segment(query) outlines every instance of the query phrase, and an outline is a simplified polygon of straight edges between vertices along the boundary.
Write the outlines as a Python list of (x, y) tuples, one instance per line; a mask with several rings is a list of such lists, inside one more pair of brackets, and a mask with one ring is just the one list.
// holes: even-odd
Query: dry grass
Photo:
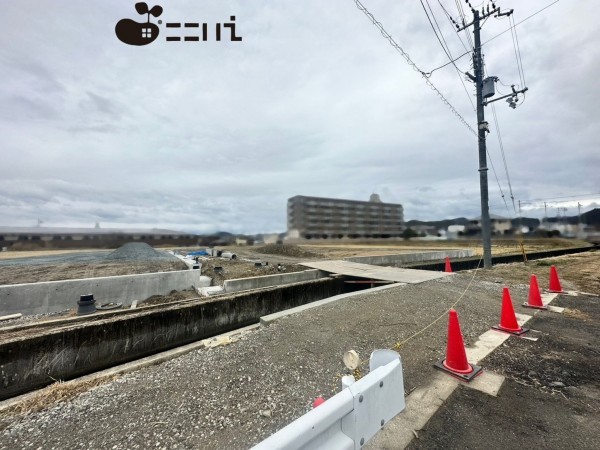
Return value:
[(575, 309), (565, 308), (564, 313), (564, 315), (570, 318), (578, 319), (583, 321), (587, 321), (591, 320), (590, 316), (583, 312), (577, 309)]
[(92, 389), (112, 381), (118, 377), (117, 375), (108, 375), (91, 379), (75, 380), (67, 382), (58, 381), (43, 389), (30, 395), (22, 401), (8, 407), (0, 411), (0, 429), (5, 428), (9, 420), (12, 422), (15, 416), (26, 416), (40, 411), (50, 407), (58, 403), (68, 401)]

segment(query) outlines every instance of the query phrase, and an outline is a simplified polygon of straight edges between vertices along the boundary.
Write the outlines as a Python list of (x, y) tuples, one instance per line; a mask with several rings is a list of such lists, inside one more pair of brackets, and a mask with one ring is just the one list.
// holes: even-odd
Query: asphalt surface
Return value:
[(508, 377), (496, 398), (462, 386), (452, 394), (448, 400), (412, 442), (410, 449), (454, 448), (477, 449), (481, 448), (498, 449), (508, 448), (585, 449), (600, 448), (600, 371), (600, 298), (587, 296), (572, 297), (562, 296), (552, 304), (569, 308), (565, 314), (539, 313), (527, 325), (538, 332), (531, 334), (539, 337), (537, 343), (513, 337), (482, 362), (487, 370), (503, 374)]

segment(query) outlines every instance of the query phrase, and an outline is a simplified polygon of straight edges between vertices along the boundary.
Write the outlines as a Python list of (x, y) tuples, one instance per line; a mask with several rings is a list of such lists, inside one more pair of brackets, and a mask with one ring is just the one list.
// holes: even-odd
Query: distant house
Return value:
[[(491, 230), (493, 235), (501, 235), (510, 234), (512, 231), (512, 226), (511, 219), (494, 214), (490, 214)], [(480, 216), (469, 221), (469, 223), (466, 227), (465, 234), (477, 234), (481, 233), (482, 224), (481, 221), (481, 216)]]
[(456, 239), (464, 234), (466, 229), (465, 225), (451, 225), (447, 227), (446, 235), (447, 239), (451, 240)]
[(280, 237), (278, 233), (273, 233), (269, 234), (264, 234), (263, 236), (263, 240), (265, 244), (275, 244), (279, 242), (280, 241)]

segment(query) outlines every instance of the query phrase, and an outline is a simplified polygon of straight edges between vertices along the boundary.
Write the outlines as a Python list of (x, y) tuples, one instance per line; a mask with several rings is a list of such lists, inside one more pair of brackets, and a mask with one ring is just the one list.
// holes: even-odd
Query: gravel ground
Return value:
[[(464, 272), (451, 277), (420, 284), (397, 287), (375, 293), (365, 293), (292, 316), (269, 327), (248, 333), (231, 345), (199, 350), (163, 364), (126, 375), (83, 394), (72, 400), (26, 416), (5, 416), (1, 418), (0, 449), (37, 448), (173, 448), (244, 449), (262, 440), (308, 410), (313, 399), (320, 395), (329, 397), (338, 391), (339, 380), (346, 372), (341, 361), (343, 352), (354, 348), (365, 361), (373, 349), (388, 348), (420, 331), (438, 317), (468, 289), (457, 305), (466, 345), (472, 344), (477, 337), (499, 321), (504, 274), (516, 282), (510, 285), (516, 312), (532, 313), (518, 306), (527, 298), (529, 266), (516, 264), (501, 271), (478, 271), (474, 281), (470, 284), (473, 272)], [(400, 347), (405, 377), (405, 391), (409, 393), (418, 386), (427, 384), (435, 372), (431, 365), (444, 355), (447, 323), (444, 315), (442, 320)], [(584, 290), (586, 286), (574, 282), (572, 286)], [(562, 277), (563, 285), (569, 288), (570, 282)], [(591, 267), (598, 267), (591, 254)], [(569, 272), (559, 267), (560, 274)]]
[(183, 270), (187, 269), (186, 265), (176, 257), (166, 252), (155, 250), (146, 243), (129, 243), (112, 252), (81, 252), (69, 254), (51, 255), (19, 259), (8, 259), (0, 261), (1, 266), (0, 275), (0, 285), (7, 284), (33, 283), (37, 282), (96, 277), (123, 275), (164, 271)]
[[(319, 395), (329, 397), (337, 391), (340, 377), (346, 373), (340, 358), (344, 352), (353, 348), (366, 360), (373, 349), (390, 347), (426, 326), (456, 301), (469, 283), (471, 274), (458, 274), (453, 277), (417, 285), (407, 285), (372, 294), (363, 294), (282, 320), (268, 328), (249, 333), (232, 345), (200, 350), (158, 366), (130, 374), (82, 395), (72, 401), (26, 417), (3, 419), (5, 428), (0, 438), (0, 448), (133, 448), (248, 448), (307, 411), (312, 400)], [(444, 355), (446, 320), (441, 320), (427, 331), (410, 341), (401, 348), (405, 373), (405, 388), (407, 392), (426, 382), (434, 374), (431, 364)], [(502, 284), (475, 281), (457, 306), (467, 345), (498, 320)], [(516, 288), (513, 295), (524, 296), (527, 289)]]

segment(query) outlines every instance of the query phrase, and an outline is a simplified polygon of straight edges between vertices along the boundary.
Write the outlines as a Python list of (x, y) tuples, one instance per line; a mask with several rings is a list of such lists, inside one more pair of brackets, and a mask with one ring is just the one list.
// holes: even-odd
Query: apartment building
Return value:
[(352, 239), (365, 238), (386, 238), (399, 237), (403, 230), (403, 207), (399, 204), (383, 203), (377, 194), (372, 194), (369, 201), (362, 201), (300, 196), (295, 196), (289, 199), (287, 205), (288, 235), (291, 238), (318, 239), (337, 239), (348, 238)]

